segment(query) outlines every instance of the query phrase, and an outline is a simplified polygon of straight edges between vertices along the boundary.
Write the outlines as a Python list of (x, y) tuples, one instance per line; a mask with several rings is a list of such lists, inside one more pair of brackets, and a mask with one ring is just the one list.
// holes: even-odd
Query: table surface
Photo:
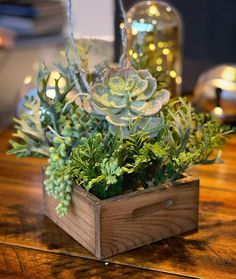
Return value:
[(223, 153), (224, 164), (193, 167), (189, 172), (201, 177), (200, 200), (200, 220), (198, 232), (182, 236), (173, 237), (153, 244), (121, 254), (103, 261), (96, 260), (91, 254), (58, 227), (43, 214), (42, 179), (42, 168), (47, 162), (43, 159), (26, 158), (20, 159), (5, 154), (8, 147), (8, 143), (12, 130), (8, 129), (0, 134), (0, 223), (0, 278), (30, 278), (34, 279), (41, 278), (118, 278), (168, 278), (172, 279), (179, 278), (236, 278), (236, 151), (236, 137), (232, 138), (225, 146)]

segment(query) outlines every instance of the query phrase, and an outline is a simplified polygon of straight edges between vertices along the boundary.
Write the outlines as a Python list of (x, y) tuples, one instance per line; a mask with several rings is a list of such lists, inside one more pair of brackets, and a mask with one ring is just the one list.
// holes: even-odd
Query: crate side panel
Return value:
[(92, 200), (91, 202), (77, 191), (74, 191), (72, 197), (72, 203), (69, 212), (65, 217), (61, 218), (56, 213), (55, 209), (58, 203), (56, 200), (44, 193), (45, 213), (48, 217), (62, 229), (77, 241), (95, 255), (95, 209), (94, 211), (95, 206)]
[(156, 191), (146, 192), (137, 196), (129, 197), (107, 203), (101, 206), (101, 252), (102, 258), (104, 258), (135, 248), (178, 234), (196, 229), (198, 225), (199, 182), (197, 179), (184, 185), (173, 187), (160, 191)]

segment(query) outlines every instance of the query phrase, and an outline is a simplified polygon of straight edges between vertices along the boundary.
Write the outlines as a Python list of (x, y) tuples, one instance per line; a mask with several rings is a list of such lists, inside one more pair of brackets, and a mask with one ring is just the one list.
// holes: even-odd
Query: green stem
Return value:
[(53, 127), (53, 129), (57, 132), (55, 133), (60, 134), (59, 131), (57, 118), (55, 110), (53, 107), (50, 107), (49, 112), (50, 110), (50, 115)]

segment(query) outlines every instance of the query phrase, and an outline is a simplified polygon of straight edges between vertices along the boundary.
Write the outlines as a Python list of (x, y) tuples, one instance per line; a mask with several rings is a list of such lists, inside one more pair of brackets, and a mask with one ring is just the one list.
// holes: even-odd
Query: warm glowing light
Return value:
[(156, 60), (156, 64), (161, 65), (163, 61), (163, 59), (161, 58), (157, 58)]
[(120, 29), (124, 29), (125, 26), (123, 22), (121, 23), (120, 24)]
[(226, 80), (227, 81), (235, 81), (236, 79), (236, 71), (235, 69), (230, 67), (226, 67), (222, 73), (222, 79)]
[(155, 44), (151, 43), (150, 45), (149, 43), (149, 49), (152, 51), (154, 51), (156, 48)]
[(51, 99), (55, 99), (56, 95), (55, 89), (48, 89), (46, 92), (46, 96)]
[(0, 48), (3, 44), (3, 38), (4, 37), (0, 36)]
[(176, 84), (180, 85), (182, 83), (182, 79), (181, 76), (177, 76), (176, 79)]
[(153, 19), (152, 22), (153, 25), (157, 24), (157, 20)]
[(132, 22), (132, 18), (127, 18), (127, 22), (130, 23)]
[(222, 116), (223, 114), (223, 109), (220, 107), (215, 107), (213, 111), (215, 115), (216, 114), (218, 116)]
[(148, 11), (150, 16), (160, 16), (160, 13), (158, 9), (155, 5), (152, 5), (150, 6)]
[(221, 90), (236, 91), (236, 86), (235, 82), (232, 82), (221, 79), (213, 79), (211, 82), (214, 87), (217, 87), (223, 89)]
[(24, 80), (24, 84), (26, 85), (30, 84), (31, 80), (32, 82), (32, 77), (30, 76), (26, 76)]
[(137, 52), (134, 52), (133, 54), (133, 58), (136, 59), (138, 58), (138, 56)]
[(137, 35), (138, 31), (137, 29), (132, 29), (132, 35)]
[(163, 68), (161, 66), (157, 66), (156, 69), (158, 71), (162, 71)]
[(173, 11), (172, 10), (170, 6), (168, 6), (167, 8), (166, 6), (166, 11), (169, 12)]
[(129, 55), (132, 56), (133, 54), (133, 50), (131, 48), (129, 51)]
[(164, 55), (168, 55), (170, 52), (171, 51), (167, 48), (164, 48), (162, 52)]
[(177, 74), (173, 69), (171, 72), (170, 70), (170, 77), (175, 78), (176, 78)]
[(164, 47), (164, 43), (162, 42), (158, 42), (158, 46), (159, 48), (163, 48)]

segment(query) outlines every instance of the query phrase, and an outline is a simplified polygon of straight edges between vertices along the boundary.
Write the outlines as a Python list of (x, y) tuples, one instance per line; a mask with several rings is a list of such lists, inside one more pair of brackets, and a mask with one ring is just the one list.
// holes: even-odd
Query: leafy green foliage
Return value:
[(71, 199), (72, 185), (72, 178), (66, 173), (66, 169), (69, 163), (69, 158), (73, 148), (80, 145), (89, 133), (97, 131), (103, 131), (107, 128), (103, 124), (103, 122), (99, 122), (94, 118), (83, 111), (74, 102), (70, 102), (65, 104), (58, 116), (58, 133), (52, 133), (52, 145), (49, 149), (49, 158), (46, 173), (47, 178), (44, 182), (45, 187), (49, 195), (51, 195), (60, 202), (57, 207), (57, 211), (60, 216), (64, 216), (68, 211)]
[[(11, 141), (12, 149), (7, 153), (15, 154), (19, 157), (32, 156), (42, 157), (43, 156), (49, 157), (48, 161), (48, 165), (46, 169), (46, 177), (44, 184), (48, 194), (52, 196), (59, 201), (57, 211), (60, 216), (64, 216), (68, 211), (71, 198), (72, 186), (72, 181), (70, 177), (64, 174), (65, 169), (68, 164), (69, 158), (72, 148), (78, 145), (82, 139), (92, 132), (98, 131), (106, 129), (106, 123), (99, 121), (93, 116), (88, 114), (83, 110), (72, 100), (67, 100), (67, 95), (74, 87), (73, 77), (69, 75), (68, 68), (64, 68), (60, 64), (60, 74), (59, 78), (55, 79), (55, 83), (54, 87), (49, 87), (48, 82), (50, 77), (50, 73), (46, 66), (42, 67), (38, 75), (38, 97), (26, 97), (25, 105), (26, 111), (20, 117), (20, 119), (15, 119), (16, 123), (17, 133), (12, 136), (18, 137), (18, 141)], [(48, 90), (53, 90), (56, 97), (52, 98), (47, 94)], [(65, 85), (62, 89), (59, 85), (61, 79), (64, 80)], [(78, 95), (76, 98), (80, 98)]]
[(197, 164), (206, 164), (222, 162), (220, 160), (221, 150), (216, 154), (214, 158), (212, 158), (216, 150), (220, 148), (225, 142), (230, 134), (235, 133), (236, 131), (229, 126), (222, 125), (221, 121), (217, 121), (208, 115), (204, 114), (194, 114), (194, 122), (193, 129), (188, 146), (189, 151), (192, 152), (193, 149), (197, 149), (199, 152), (199, 156), (195, 162)]
[(45, 127), (41, 122), (40, 113), (40, 102), (38, 98), (32, 97), (27, 97), (24, 105), (27, 111), (21, 115), (21, 119), (15, 119), (17, 132), (12, 135), (18, 139), (18, 141), (11, 140), (12, 149), (8, 151), (8, 154), (14, 154), (18, 157), (34, 156), (37, 157), (48, 156), (48, 151), (49, 145), (48, 140), (46, 136), (46, 132)]
[(60, 216), (64, 216), (68, 211), (69, 206), (71, 199), (72, 185), (72, 181), (69, 176), (64, 174), (64, 169), (68, 163), (67, 153), (66, 152), (69, 147), (70, 149), (72, 143), (71, 138), (67, 137), (68, 138), (63, 139), (57, 136), (53, 140), (53, 145), (49, 149), (50, 157), (49, 155), (48, 165), (45, 172), (46, 178), (44, 181), (45, 188), (48, 194), (52, 196), (60, 202), (57, 207), (57, 211)]
[[(191, 166), (195, 164), (203, 164), (219, 162), (219, 158), (209, 159), (212, 155), (215, 149), (220, 147), (225, 142), (227, 135), (234, 132), (227, 127), (220, 125), (208, 116), (200, 115), (195, 114), (190, 105), (185, 100), (181, 99), (171, 101), (167, 107), (161, 112), (164, 122), (160, 127), (157, 137), (152, 138), (150, 134), (144, 131), (138, 131), (125, 138), (113, 137), (110, 133), (105, 136), (101, 134), (93, 135), (83, 141), (83, 143), (73, 150), (69, 167), (69, 174), (77, 184), (92, 192), (97, 196), (101, 198), (117, 195), (121, 189), (123, 192), (143, 188), (160, 185), (160, 184), (180, 178), (184, 171)], [(118, 192), (114, 191), (111, 185), (116, 185)], [(105, 142), (113, 143), (105, 146)]]
[(109, 191), (111, 190), (112, 193), (120, 193), (120, 178), (123, 172), (119, 166), (117, 157), (113, 155), (115, 155), (117, 148), (117, 141), (113, 141), (110, 135), (107, 136), (100, 133), (96, 133), (91, 135), (88, 139), (84, 138), (84, 140), (73, 150), (71, 155), (69, 169), (68, 167), (67, 172), (72, 179), (79, 185), (83, 186), (86, 190), (90, 190), (95, 191), (97, 196), (103, 199), (110, 196)]
[[(26, 98), (25, 106), (27, 110), (16, 121), (17, 132), (13, 135), (19, 140), (11, 141), (12, 147), (9, 154), (15, 154), (19, 157), (32, 156), (48, 156), (48, 165), (45, 172), (45, 179), (44, 183), (47, 193), (58, 200), (57, 212), (62, 217), (68, 212), (74, 183), (79, 185), (99, 198), (104, 199), (128, 192), (142, 189), (178, 179), (186, 169), (195, 164), (207, 164), (220, 162), (220, 152), (216, 153), (231, 133), (235, 132), (228, 127), (223, 126), (209, 116), (195, 113), (190, 104), (181, 98), (169, 101), (169, 91), (157, 91), (159, 85), (147, 70), (136, 70), (132, 68), (128, 68), (106, 71), (106, 79), (101, 79), (89, 90), (87, 81), (83, 79), (87, 72), (80, 72), (78, 67), (68, 61), (67, 67), (57, 64), (61, 76), (55, 80), (54, 86), (49, 86), (50, 72), (44, 65), (38, 75), (38, 97)], [(68, 94), (74, 89), (78, 90), (70, 100)], [(48, 90), (53, 90), (54, 97), (48, 94)], [(61, 79), (65, 85), (60, 87)]]
[[(65, 75), (62, 68), (58, 79), (55, 79), (55, 83), (54, 87), (49, 87), (48, 83), (50, 76), (50, 72), (44, 64), (38, 74), (38, 96), (34, 96), (30, 97), (26, 96), (24, 105), (25, 109), (25, 112), (21, 114), (19, 119), (14, 119), (17, 125), (15, 127), (18, 132), (12, 135), (18, 139), (18, 141), (10, 141), (12, 148), (8, 153), (17, 155), (17, 157), (35, 156), (40, 157), (49, 155), (48, 149), (52, 142), (53, 135), (49, 127), (52, 127), (57, 134), (59, 131), (58, 125), (60, 125), (59, 120), (61, 116), (61, 113), (66, 101), (65, 99), (68, 93), (73, 89), (74, 85)], [(55, 98), (48, 98), (47, 91), (52, 89), (55, 94)], [(61, 79), (65, 80), (66, 85), (63, 89), (58, 86)]]

